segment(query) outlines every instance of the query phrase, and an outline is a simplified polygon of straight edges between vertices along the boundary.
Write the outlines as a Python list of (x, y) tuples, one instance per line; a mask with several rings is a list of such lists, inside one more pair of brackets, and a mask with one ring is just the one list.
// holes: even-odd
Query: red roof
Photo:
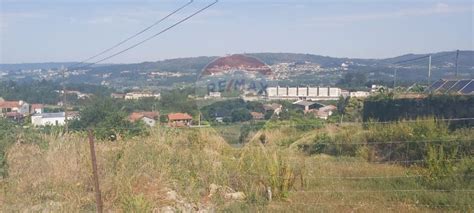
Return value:
[(184, 113), (171, 113), (173, 114), (168, 114), (168, 119), (169, 121), (180, 120), (192, 120), (192, 116), (188, 115), (190, 114)]
[(3, 101), (5, 102), (0, 102), (0, 108), (19, 108), (20, 106), (19, 101)]
[(329, 105), (322, 107), (318, 110), (321, 111), (333, 111), (337, 109), (337, 107), (333, 105)]
[(157, 112), (134, 112), (129, 116), (129, 120), (133, 122), (137, 121), (145, 117), (152, 119), (157, 119), (155, 118), (159, 117), (159, 113)]
[(134, 122), (139, 120), (144, 117), (141, 113), (133, 112), (134, 113), (130, 114), (129, 119), (130, 121)]
[(44, 105), (42, 104), (32, 104), (31, 107), (33, 110), (36, 109), (43, 109), (44, 107)]

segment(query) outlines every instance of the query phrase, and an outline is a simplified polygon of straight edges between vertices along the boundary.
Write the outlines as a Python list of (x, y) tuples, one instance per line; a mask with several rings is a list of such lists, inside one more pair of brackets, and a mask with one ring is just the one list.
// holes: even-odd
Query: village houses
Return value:
[(134, 112), (129, 115), (129, 119), (131, 122), (135, 122), (142, 121), (147, 125), (151, 127), (152, 127), (156, 126), (157, 120), (158, 120), (160, 115), (159, 112)]
[(192, 116), (186, 113), (170, 113), (172, 114), (168, 114), (168, 125), (171, 127), (188, 127), (192, 125), (192, 120), (193, 120)]

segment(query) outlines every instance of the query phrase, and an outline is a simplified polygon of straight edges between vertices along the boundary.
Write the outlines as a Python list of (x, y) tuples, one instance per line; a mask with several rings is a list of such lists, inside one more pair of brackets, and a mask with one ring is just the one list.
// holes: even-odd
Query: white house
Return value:
[(129, 120), (132, 122), (136, 122), (140, 120), (144, 122), (147, 125), (151, 127), (153, 127), (156, 125), (156, 121), (159, 117), (160, 116), (159, 112), (133, 112), (133, 113), (129, 115)]
[(368, 97), (370, 96), (370, 92), (362, 91), (356, 91), (354, 92), (350, 92), (350, 97), (355, 98), (363, 98)]
[(65, 113), (63, 112), (59, 112), (61, 113), (48, 113), (36, 114), (31, 116), (31, 121), (34, 126), (63, 126), (65, 123)]
[(221, 98), (221, 93), (219, 92), (210, 92), (208, 97), (211, 98)]
[(125, 98), (127, 100), (137, 100), (145, 98), (154, 98), (159, 99), (161, 98), (161, 94), (159, 93), (154, 94), (156, 93), (137, 92), (126, 93)]

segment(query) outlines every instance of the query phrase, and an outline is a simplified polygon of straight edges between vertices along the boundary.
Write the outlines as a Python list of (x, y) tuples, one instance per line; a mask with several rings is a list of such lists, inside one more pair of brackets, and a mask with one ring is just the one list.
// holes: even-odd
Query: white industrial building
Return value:
[(138, 92), (130, 92), (132, 93), (127, 93), (124, 98), (127, 100), (137, 100), (145, 98), (152, 98), (159, 99), (161, 98), (161, 94), (160, 93), (156, 93)]
[(303, 87), (283, 87), (277, 86), (279, 87), (267, 87), (267, 94), (269, 99), (273, 99), (304, 100), (337, 100), (341, 96), (342, 92), (341, 88), (331, 87), (307, 87), (309, 86)]
[(59, 112), (61, 113), (48, 113), (36, 114), (31, 116), (31, 121), (34, 127), (35, 126), (63, 126), (65, 123), (65, 113), (63, 112)]

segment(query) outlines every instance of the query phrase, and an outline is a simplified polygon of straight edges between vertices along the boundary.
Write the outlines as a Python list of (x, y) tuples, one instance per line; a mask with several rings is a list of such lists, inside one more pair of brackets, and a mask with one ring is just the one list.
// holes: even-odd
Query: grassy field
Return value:
[[(422, 164), (398, 164), (378, 158), (369, 158), (364, 145), (354, 149), (341, 146), (335, 154), (328, 151), (310, 154), (300, 149), (301, 144), (319, 144), (323, 138), (326, 143), (345, 141), (352, 143), (380, 139), (383, 131), (377, 127), (366, 127), (354, 126), (346, 127), (329, 126), (320, 129), (298, 130), (291, 127), (268, 128), (255, 135), (251, 141), (242, 148), (233, 148), (213, 129), (180, 129), (158, 128), (151, 130), (149, 136), (116, 141), (97, 141), (97, 152), (100, 181), (105, 210), (115, 212), (144, 212), (161, 211), (192, 212), (196, 211), (265, 212), (314, 212), (318, 211), (339, 212), (404, 212), (451, 211), (468, 212), (474, 210), (473, 160), (471, 155), (464, 155), (461, 161), (456, 162), (454, 171), (438, 174), (436, 168)], [(8, 175), (1, 180), (0, 211), (5, 212), (23, 211), (28, 212), (85, 212), (94, 211), (95, 207), (90, 158), (86, 134), (74, 133), (66, 136), (44, 135), (30, 139), (20, 139), (6, 151)], [(472, 138), (473, 132), (469, 130), (442, 133), (453, 138)], [(411, 130), (422, 131), (412, 126), (401, 126), (387, 128), (395, 135), (404, 135), (397, 130), (402, 129), (409, 135)], [(441, 127), (419, 124), (428, 132)], [(383, 133), (387, 140), (396, 140), (387, 133)], [(265, 144), (262, 144), (261, 134), (265, 134)], [(352, 141), (343, 138), (350, 137)]]

